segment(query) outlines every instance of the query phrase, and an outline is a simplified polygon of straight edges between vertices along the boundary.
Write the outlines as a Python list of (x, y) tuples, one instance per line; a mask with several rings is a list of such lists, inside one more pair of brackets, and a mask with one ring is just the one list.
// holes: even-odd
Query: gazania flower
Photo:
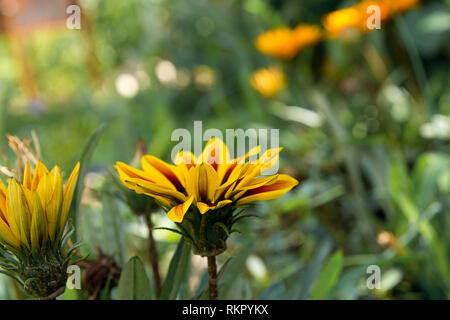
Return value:
[(287, 81), (286, 77), (280, 69), (276, 67), (270, 67), (257, 70), (251, 75), (249, 81), (251, 86), (259, 93), (266, 98), (272, 98), (276, 96), (285, 86), (286, 88)]
[[(247, 216), (240, 213), (234, 213), (235, 209), (257, 200), (267, 200), (276, 198), (281, 196), (298, 184), (297, 180), (285, 174), (278, 174), (266, 176), (261, 176), (270, 169), (278, 159), (279, 149), (270, 149), (260, 155), (260, 148), (256, 147), (243, 156), (232, 160), (226, 146), (220, 139), (214, 138), (207, 143), (201, 155), (197, 157), (187, 151), (180, 152), (174, 160), (175, 165), (168, 164), (148, 154), (142, 158), (143, 171), (119, 162), (115, 166), (124, 185), (131, 189), (154, 198), (167, 208), (169, 218), (179, 226), (180, 231), (171, 230), (182, 234), (194, 249), (194, 253), (203, 256), (215, 256), (226, 250), (226, 238), (234, 231), (232, 227), (235, 222)], [(257, 161), (247, 161), (259, 155)]]
[[(231, 227), (239, 220), (250, 216), (237, 212), (236, 208), (258, 200), (267, 200), (276, 198), (281, 196), (299, 183), (296, 179), (284, 174), (279, 174), (263, 176), (273, 165), (278, 159), (279, 149), (270, 149), (260, 155), (260, 148), (256, 147), (243, 156), (232, 159), (226, 145), (219, 139), (213, 138), (206, 145), (201, 155), (197, 157), (189, 151), (182, 151), (174, 159), (175, 165), (168, 164), (148, 154), (142, 158), (142, 170), (136, 169), (118, 161), (115, 166), (124, 185), (131, 189), (154, 198), (168, 209), (168, 217), (177, 224), (179, 230), (169, 229), (182, 235), (185, 240), (192, 246), (194, 254), (207, 257), (210, 299), (217, 299), (218, 295), (217, 276), (215, 257), (226, 250), (226, 241), (229, 235), (236, 230)], [(252, 159), (259, 155), (256, 161)]]
[(255, 148), (240, 158), (232, 159), (226, 146), (219, 138), (214, 138), (206, 144), (203, 154), (196, 158), (192, 153), (185, 151), (179, 153), (175, 160), (176, 165), (169, 164), (150, 155), (146, 155), (142, 159), (143, 170), (136, 169), (121, 162), (117, 162), (116, 168), (124, 185), (138, 193), (142, 193), (154, 198), (170, 209), (167, 216), (174, 222), (182, 222), (185, 214), (191, 206), (195, 206), (201, 214), (226, 207), (238, 207), (257, 200), (267, 200), (276, 198), (281, 196), (298, 184), (297, 180), (285, 174), (279, 174), (267, 176), (260, 176), (266, 171), (278, 160), (279, 149), (270, 149), (265, 152), (254, 163), (246, 162), (250, 157), (254, 157), (259, 154), (260, 148)]
[[(9, 274), (25, 284), (25, 288), (30, 294), (41, 297), (47, 296), (60, 287), (65, 285), (66, 273), (65, 266), (68, 260), (66, 254), (62, 251), (64, 233), (72, 200), (78, 177), (79, 169), (79, 164), (77, 164), (64, 187), (60, 168), (56, 165), (50, 172), (42, 162), (39, 160), (33, 174), (27, 161), (22, 182), (18, 182), (13, 178), (9, 178), (8, 188), (0, 180), (0, 241), (1, 245), (0, 256), (0, 264)], [(6, 252), (8, 251), (16, 255), (15, 259)]]
[(334, 38), (345, 35), (348, 33), (352, 33), (359, 32), (360, 28), (362, 24), (363, 17), (358, 9), (354, 7), (350, 7), (348, 8), (340, 9), (332, 12), (324, 16), (322, 20), (324, 27), (328, 34), (329, 38)]
[(295, 57), (299, 51), (308, 46), (315, 44), (320, 40), (321, 34), (320, 29), (318, 26), (306, 24), (300, 24), (293, 30), (287, 27), (282, 27), (270, 30), (258, 36), (255, 42), (255, 48), (262, 53), (272, 57), (285, 60), (289, 60)]

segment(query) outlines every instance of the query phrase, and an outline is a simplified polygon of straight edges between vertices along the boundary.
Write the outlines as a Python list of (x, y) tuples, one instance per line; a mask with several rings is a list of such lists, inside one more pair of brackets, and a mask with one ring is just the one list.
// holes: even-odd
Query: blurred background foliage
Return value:
[[(192, 129), (194, 120), (203, 120), (203, 128), (280, 128), (281, 168), (301, 181), (300, 186), (282, 198), (254, 206), (250, 211), (260, 216), (239, 223), (242, 234), (233, 235), (228, 241), (229, 249), (218, 261), (221, 266), (231, 257), (221, 280), (220, 297), (231, 299), (300, 299), (317, 298), (348, 299), (450, 299), (450, 68), (450, 1), (423, 1), (418, 8), (398, 16), (378, 30), (349, 41), (326, 40), (304, 50), (291, 62), (280, 62), (259, 53), (254, 46), (255, 37), (266, 30), (283, 25), (293, 27), (302, 22), (320, 24), (322, 16), (336, 9), (352, 5), (355, 1), (327, 0), (282, 1), (244, 0), (183, 0), (131, 0), (125, 1), (79, 0), (83, 10), (82, 30), (68, 30), (64, 22), (31, 28), (23, 32), (9, 32), (4, 24), (0, 39), (0, 133), (28, 137), (33, 129), (40, 139), (43, 157), (49, 167), (58, 162), (66, 173), (80, 157), (90, 135), (102, 122), (107, 125), (95, 148), (87, 172), (78, 220), (78, 234), (91, 258), (98, 257), (97, 247), (114, 258), (120, 267), (133, 255), (140, 256), (151, 276), (147, 251), (146, 224), (119, 199), (110, 172), (115, 161), (131, 162), (140, 138), (147, 142), (148, 153), (170, 160), (172, 130), (179, 128)], [(288, 78), (288, 85), (275, 99), (265, 99), (251, 88), (249, 79), (254, 70), (276, 64)], [(206, 285), (205, 260), (192, 256), (179, 291), (174, 297), (187, 298), (200, 295)], [(157, 230), (155, 234), (159, 251), (161, 271), (165, 274), (179, 238), (170, 232)], [(380, 265), (382, 272), (381, 289), (371, 290), (366, 287), (367, 266)], [(9, 279), (1, 277), (0, 298), (21, 298), (20, 294)], [(162, 212), (152, 216), (156, 227), (173, 227)], [(66, 291), (66, 298), (81, 298), (83, 294)], [(1, 149), (10, 157), (5, 138), (0, 140)], [(114, 291), (102, 298), (116, 297)]]

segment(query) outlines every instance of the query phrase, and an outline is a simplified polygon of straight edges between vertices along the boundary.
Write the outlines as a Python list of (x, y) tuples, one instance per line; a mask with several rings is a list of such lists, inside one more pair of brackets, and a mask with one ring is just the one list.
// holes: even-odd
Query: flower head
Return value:
[(318, 26), (306, 24), (300, 24), (294, 30), (287, 27), (281, 27), (270, 30), (258, 36), (255, 42), (255, 45), (258, 51), (272, 57), (285, 60), (289, 60), (295, 57), (299, 51), (306, 47), (314, 44), (320, 40), (321, 34), (320, 29)]
[[(8, 188), (0, 180), (0, 232), (1, 254), (0, 265), (5, 268), (1, 262), (4, 258), (17, 267), (9, 270), (20, 279), (24, 281), (36, 279), (28, 282), (26, 289), (32, 294), (38, 296), (46, 296), (43, 294), (52, 294), (51, 289), (42, 283), (57, 275), (48, 273), (54, 267), (63, 270), (64, 261), (66, 257), (62, 251), (63, 239), (69, 211), (78, 177), (79, 169), (79, 164), (77, 164), (64, 187), (60, 168), (56, 165), (50, 172), (42, 162), (38, 161), (33, 175), (28, 162), (26, 163), (22, 182), (18, 182), (13, 178), (9, 178)], [(16, 255), (16, 260), (11, 257), (8, 251)], [(62, 276), (61, 282), (65, 279), (65, 270)], [(60, 282), (56, 283), (61, 286)]]
[(279, 197), (298, 184), (297, 180), (284, 174), (262, 176), (278, 159), (280, 149), (268, 149), (255, 161), (246, 161), (260, 154), (260, 146), (249, 151), (246, 155), (239, 158), (231, 159), (229, 151), (223, 141), (217, 138), (213, 138), (206, 145), (201, 156), (195, 157), (191, 152), (183, 151), (176, 156), (174, 165), (169, 164), (151, 155), (147, 155), (142, 158), (142, 171), (119, 161), (115, 166), (124, 185), (138, 193), (145, 194), (154, 198), (169, 208), (168, 217), (175, 222), (181, 222), (188, 209), (193, 205), (203, 214), (211, 210), (213, 211), (225, 207), (237, 207), (258, 200), (267, 200)]
[[(217, 138), (213, 138), (206, 145), (201, 155), (197, 157), (189, 151), (181, 151), (174, 160), (175, 165), (168, 164), (148, 154), (142, 158), (142, 164), (143, 170), (136, 169), (119, 161), (115, 166), (119, 173), (122, 183), (129, 188), (154, 198), (168, 209), (168, 217), (181, 226), (185, 236), (191, 243), (197, 253), (205, 256), (216, 255), (225, 249), (225, 241), (236, 218), (232, 213), (236, 207), (240, 207), (257, 200), (267, 200), (280, 197), (298, 184), (297, 180), (285, 174), (263, 176), (278, 160), (280, 148), (270, 149), (262, 153), (259, 146), (255, 147), (246, 154), (237, 158), (232, 158), (229, 151), (223, 141)], [(218, 227), (226, 230), (212, 230)], [(189, 214), (186, 213), (192, 208)], [(254, 160), (259, 155), (258, 160)]]
[(285, 86), (286, 88), (287, 81), (286, 77), (280, 69), (276, 67), (270, 67), (257, 70), (251, 75), (249, 81), (251, 86), (259, 93), (266, 98), (272, 98), (276, 96)]

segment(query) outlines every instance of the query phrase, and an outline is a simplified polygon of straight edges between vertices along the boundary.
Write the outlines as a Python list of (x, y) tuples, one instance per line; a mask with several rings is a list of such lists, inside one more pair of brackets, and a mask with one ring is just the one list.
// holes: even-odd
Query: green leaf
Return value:
[[(81, 202), (81, 197), (83, 192), (84, 184), (84, 179), (88, 169), (94, 151), (96, 147), (100, 137), (106, 128), (106, 124), (101, 124), (91, 135), (82, 151), (80, 159), (80, 168), (78, 181), (74, 196), (74, 200), (71, 206), (71, 208), (69, 217), (74, 223), (76, 227), (78, 223), (79, 210)], [(73, 236), (73, 241), (77, 242), (77, 233), (75, 232)]]
[(314, 250), (312, 260), (307, 263), (306, 266), (302, 267), (296, 272), (288, 277), (285, 283), (286, 287), (286, 291), (284, 299), (290, 299), (303, 300), (310, 297), (311, 288), (314, 284), (319, 275), (320, 271), (325, 263), (327, 258), (331, 251), (333, 246), (333, 240), (326, 236), (319, 242)]
[(118, 258), (118, 263), (123, 264), (126, 260), (126, 248), (124, 236), (123, 223), (120, 218), (120, 214), (116, 199), (107, 195), (108, 194), (103, 194), (102, 197), (103, 208), (102, 212), (103, 220), (103, 226), (102, 230), (104, 243), (103, 247), (106, 253), (116, 255)]
[(235, 281), (238, 276), (242, 273), (249, 255), (252, 254), (256, 247), (256, 244), (254, 240), (247, 240), (242, 243), (241, 248), (237, 254), (223, 267), (224, 271), (221, 277), (222, 279), (219, 284), (219, 295), (220, 299), (236, 299), (240, 298), (239, 293), (235, 290)]
[(149, 300), (152, 298), (149, 280), (145, 271), (144, 266), (142, 262), (139, 258), (135, 256), (130, 259), (125, 265), (122, 271), (118, 286), (117, 293), (117, 299), (122, 300)]
[[(201, 282), (197, 291), (198, 292), (194, 298), (192, 299), (197, 300), (207, 300), (209, 296), (208, 279), (208, 272), (206, 269), (201, 280)], [(220, 269), (217, 275), (217, 278), (219, 290), (220, 293), (220, 288), (223, 283), (222, 278), (228, 268), (230, 261), (232, 261), (233, 257), (229, 257), (224, 263)]]
[(342, 252), (339, 250), (334, 254), (330, 257), (320, 272), (319, 276), (315, 284), (312, 289), (311, 294), (311, 299), (317, 300), (326, 298), (325, 297), (335, 285), (342, 271), (344, 261)]
[(171, 300), (176, 299), (182, 283), (185, 279), (187, 275), (189, 268), (190, 256), (191, 248), (182, 237), (178, 244), (169, 266), (169, 269), (161, 290), (161, 300), (169, 299)]

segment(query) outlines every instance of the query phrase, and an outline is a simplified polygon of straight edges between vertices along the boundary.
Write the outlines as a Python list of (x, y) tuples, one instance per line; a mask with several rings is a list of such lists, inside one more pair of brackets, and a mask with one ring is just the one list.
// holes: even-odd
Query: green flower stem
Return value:
[(210, 300), (217, 300), (218, 298), (218, 293), (217, 276), (217, 272), (216, 261), (215, 256), (208, 256), (207, 258), (208, 264), (208, 268), (209, 288), (209, 294)]
[(151, 220), (151, 214), (147, 214), (147, 222), (148, 230), (149, 234), (148, 235), (149, 257), (153, 273), (154, 280), (155, 286), (155, 295), (158, 300), (160, 298), (162, 282), (161, 284), (161, 278), (159, 270), (158, 255), (155, 240), (154, 240), (152, 231), (153, 227)]

